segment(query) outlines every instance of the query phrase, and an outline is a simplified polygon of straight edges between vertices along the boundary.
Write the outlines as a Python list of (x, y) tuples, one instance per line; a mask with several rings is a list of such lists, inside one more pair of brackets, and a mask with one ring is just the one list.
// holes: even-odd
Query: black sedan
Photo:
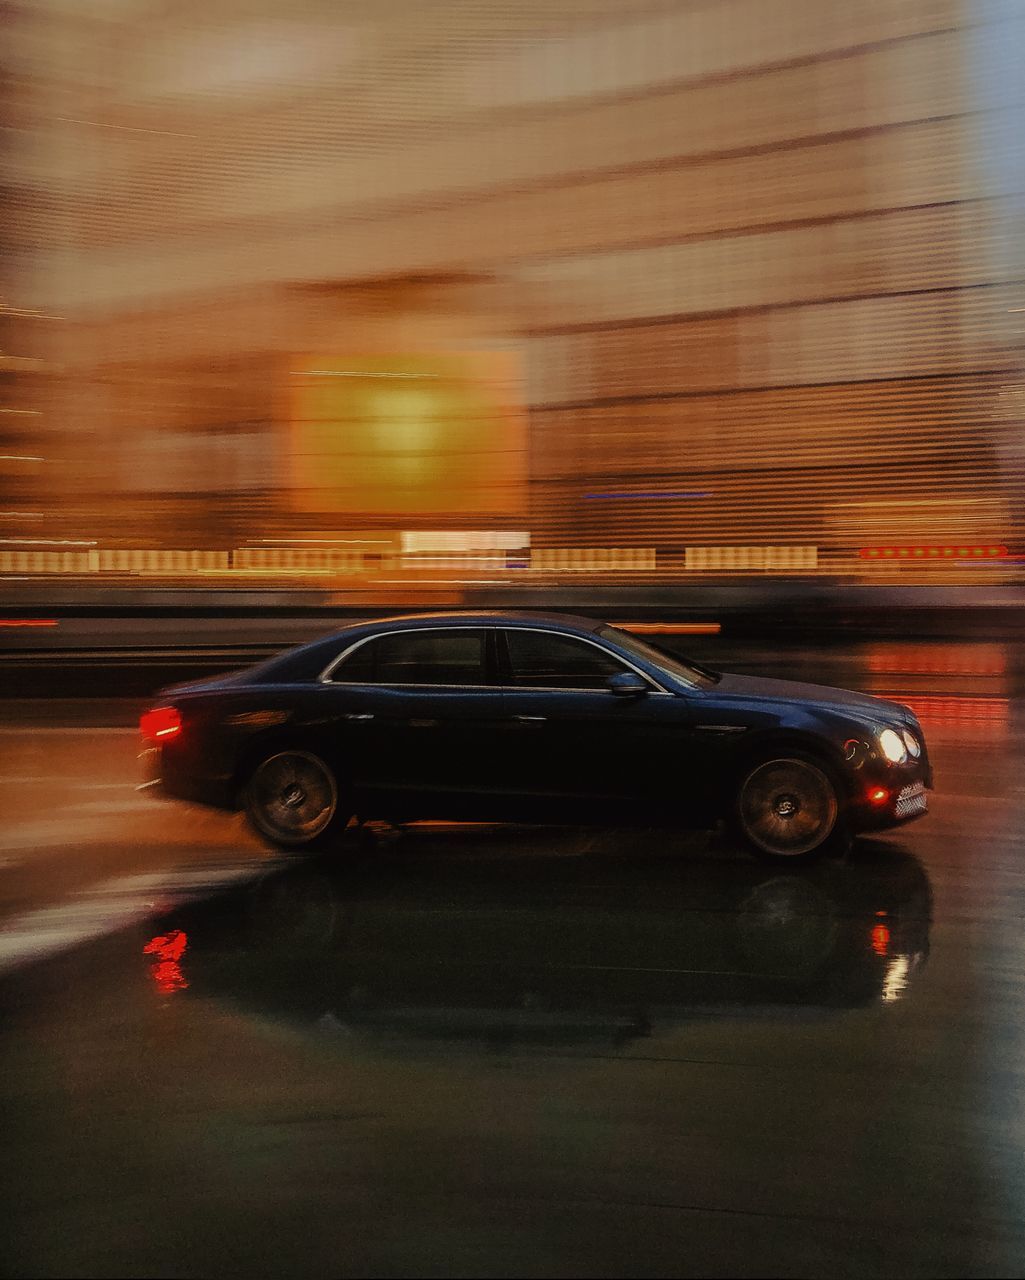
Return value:
[(809, 856), (865, 831), (887, 828), (924, 814), (932, 776), (921, 727), (904, 705), (836, 688), (720, 673), (670, 654), (623, 630), (589, 619), (542, 614), (488, 612), (421, 615), (360, 622), (241, 672), (167, 688), (140, 723), (151, 777), (167, 796), (246, 813), (259, 834), (277, 847), (310, 847), (331, 841), (352, 819), (400, 822), (424, 819), (548, 822), (672, 822), (702, 828), (725, 818), (757, 853), (782, 858)]

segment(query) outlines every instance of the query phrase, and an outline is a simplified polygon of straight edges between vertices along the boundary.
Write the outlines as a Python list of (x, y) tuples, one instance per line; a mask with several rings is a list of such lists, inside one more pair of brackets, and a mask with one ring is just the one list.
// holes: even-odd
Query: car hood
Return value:
[(860, 718), (870, 718), (875, 722), (894, 720), (901, 725), (911, 723), (908, 709), (900, 704), (855, 691), (796, 681), (723, 673), (713, 693), (741, 698), (755, 698), (804, 704), (830, 710), (841, 709)]

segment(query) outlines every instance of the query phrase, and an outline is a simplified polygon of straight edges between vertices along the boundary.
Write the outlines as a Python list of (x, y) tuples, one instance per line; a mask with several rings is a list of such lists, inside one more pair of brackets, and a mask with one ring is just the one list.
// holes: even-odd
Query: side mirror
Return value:
[(646, 681), (639, 675), (633, 672), (620, 672), (608, 677), (607, 686), (612, 694), (622, 697), (633, 697), (647, 693), (649, 687)]

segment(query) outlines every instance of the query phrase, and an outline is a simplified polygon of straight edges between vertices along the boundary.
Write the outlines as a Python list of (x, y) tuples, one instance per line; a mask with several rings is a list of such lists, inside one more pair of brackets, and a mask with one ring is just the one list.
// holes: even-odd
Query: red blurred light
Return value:
[(44, 628), (57, 627), (59, 624), (57, 619), (32, 619), (6, 619), (0, 620), (0, 627), (11, 628)]
[(871, 931), (872, 950), (879, 956), (886, 956), (888, 953), (890, 940), (891, 936), (889, 928), (884, 924), (876, 924)]
[(143, 954), (156, 956), (158, 960), (164, 960), (179, 961), (187, 946), (187, 934), (181, 930), (173, 930), (165, 935), (159, 935), (150, 940), (143, 948)]
[(187, 934), (181, 930), (173, 930), (165, 935), (158, 935), (143, 946), (143, 954), (152, 957), (150, 974), (160, 994), (168, 994), (188, 988), (189, 984), (182, 971), (180, 960), (187, 947)]
[(175, 736), (181, 732), (182, 726), (180, 714), (175, 707), (167, 706), (153, 709), (144, 713), (140, 720), (140, 732), (144, 738), (151, 741), (164, 740)]
[(151, 975), (160, 994), (170, 994), (176, 991), (187, 989), (189, 985), (182, 972), (180, 965), (174, 961), (160, 961), (151, 968)]
[(884, 788), (876, 788), (869, 792), (868, 798), (872, 804), (881, 804), (886, 802), (889, 793)]

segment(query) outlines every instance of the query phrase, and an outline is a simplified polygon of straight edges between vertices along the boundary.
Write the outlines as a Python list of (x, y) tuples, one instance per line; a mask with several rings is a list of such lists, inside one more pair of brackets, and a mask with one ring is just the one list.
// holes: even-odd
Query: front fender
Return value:
[(856, 793), (856, 783), (850, 767), (844, 757), (842, 742), (835, 742), (812, 730), (793, 727), (775, 727), (752, 731), (737, 742), (730, 753), (724, 777), (723, 798), (726, 803), (730, 803), (742, 778), (756, 763), (788, 753), (811, 757), (823, 767), (837, 787), (839, 796), (844, 801), (850, 801)]

